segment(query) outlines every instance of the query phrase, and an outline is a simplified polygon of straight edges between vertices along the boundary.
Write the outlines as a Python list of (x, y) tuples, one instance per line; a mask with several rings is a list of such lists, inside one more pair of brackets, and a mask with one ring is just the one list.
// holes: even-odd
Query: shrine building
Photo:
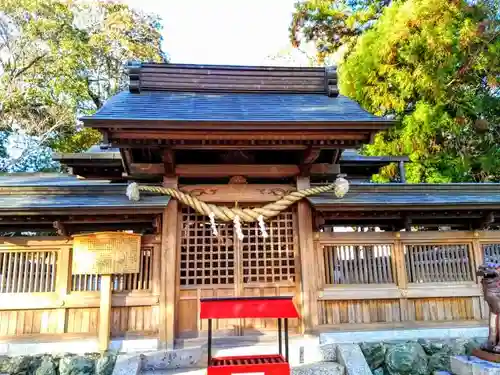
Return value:
[[(350, 99), (338, 94), (336, 68), (226, 66), (132, 63), (128, 67), (130, 82), (128, 89), (110, 98), (96, 114), (82, 118), (84, 125), (102, 132), (102, 143), (82, 153), (53, 155), (69, 172), (65, 174), (16, 174), (0, 176), (0, 340), (11, 342), (36, 337), (52, 340), (94, 338), (106, 347), (115, 338), (155, 340), (162, 349), (206, 335), (206, 322), (199, 319), (200, 298), (234, 296), (292, 296), (302, 318), (289, 323), (294, 334), (365, 328), (486, 325), (488, 313), (474, 269), (485, 260), (500, 262), (500, 185), (491, 183), (471, 184), (409, 184), (405, 182), (405, 157), (367, 157), (359, 154), (360, 147), (371, 142), (375, 134), (394, 125), (393, 120), (372, 115)], [(214, 337), (263, 335), (276, 330), (276, 322), (268, 319), (221, 319), (214, 328)], [(394, 164), (399, 172), (393, 183), (379, 184), (369, 182), (382, 166)], [(102, 238), (111, 238), (98, 257), (91, 251)], [(147, 191), (147, 187), (166, 187), (171, 194)], [(295, 191), (310, 192), (288, 204)]]

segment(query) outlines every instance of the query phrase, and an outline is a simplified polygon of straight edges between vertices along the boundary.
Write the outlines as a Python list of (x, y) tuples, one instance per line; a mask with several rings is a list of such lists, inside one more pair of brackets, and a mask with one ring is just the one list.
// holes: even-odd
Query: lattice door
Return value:
[[(295, 238), (295, 215), (292, 211), (283, 213), (271, 221), (266, 222), (266, 227), (269, 237), (263, 239), (258, 224), (243, 224), (244, 241), (238, 241), (232, 224), (217, 224), (218, 236), (213, 235), (208, 217), (196, 214), (191, 208), (183, 207), (181, 215), (180, 252), (180, 280), (181, 296), (194, 295), (188, 291), (197, 290), (196, 297), (251, 296), (296, 295), (298, 289), (296, 277), (297, 253), (297, 246)], [(223, 330), (238, 326), (238, 334), (249, 333), (244, 331), (253, 330), (274, 329), (276, 321), (246, 320), (242, 322), (222, 322), (218, 329)], [(196, 307), (192, 305), (179, 312), (188, 315)], [(204, 330), (203, 322), (197, 322), (197, 330)], [(194, 328), (194, 322), (186, 325)], [(186, 301), (183, 305), (188, 306)]]

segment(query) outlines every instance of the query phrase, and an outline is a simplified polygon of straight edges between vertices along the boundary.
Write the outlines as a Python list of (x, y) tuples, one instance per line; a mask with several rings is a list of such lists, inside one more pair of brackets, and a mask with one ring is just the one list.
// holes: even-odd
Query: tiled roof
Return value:
[(141, 194), (141, 201), (130, 201), (125, 193), (127, 184), (113, 184), (106, 181), (95, 181), (78, 179), (73, 176), (58, 174), (12, 174), (10, 175), (0, 176), (0, 212), (11, 212), (27, 210), (47, 210), (70, 209), (76, 210), (101, 209), (156, 209), (160, 210), (167, 206), (170, 197), (163, 195), (155, 195)]
[(313, 196), (307, 198), (313, 206), (321, 210), (330, 210), (364, 208), (372, 210), (387, 210), (396, 208), (429, 207), (460, 207), (473, 209), (478, 208), (500, 208), (500, 184), (494, 183), (435, 184), (403, 184), (399, 183), (389, 184), (355, 184), (351, 185), (350, 190), (346, 196), (340, 199), (335, 197), (333, 193), (326, 193)]
[(82, 118), (82, 120), (151, 120), (174, 121), (257, 122), (382, 122), (392, 123), (387, 119), (375, 116), (362, 109), (357, 103), (343, 96), (333, 98), (319, 94), (286, 94), (254, 93), (217, 93), (173, 92), (164, 91), (144, 92), (137, 94), (122, 92), (109, 99), (103, 107), (94, 115)]
[(86, 194), (64, 195), (55, 194), (33, 195), (0, 195), (0, 212), (17, 210), (21, 211), (26, 210), (46, 210), (69, 209), (79, 210), (98, 209), (119, 209), (162, 208), (166, 207), (170, 197), (162, 195), (142, 197), (141, 201), (129, 201), (125, 194), (111, 194), (101, 195), (96, 193), (94, 194)]

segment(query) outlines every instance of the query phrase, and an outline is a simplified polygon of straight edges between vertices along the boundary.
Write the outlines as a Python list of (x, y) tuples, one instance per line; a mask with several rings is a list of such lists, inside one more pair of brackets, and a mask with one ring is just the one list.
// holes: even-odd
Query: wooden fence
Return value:
[[(253, 277), (251, 259), (266, 256), (267, 247), (257, 248), (242, 245), (241, 256), (242, 271), (238, 268), (240, 295), (260, 295), (264, 293), (294, 293), (307, 277), (311, 323), (313, 328), (341, 327), (348, 330), (356, 327), (386, 325), (407, 327), (416, 324), (441, 323), (449, 321), (477, 322), (486, 319), (488, 313), (474, 269), (484, 261), (500, 261), (500, 232), (421, 232), (371, 233), (316, 233), (313, 251), (299, 255), (313, 262), (314, 272), (297, 273), (296, 281), (288, 281), (298, 263), (298, 253), (294, 252), (293, 263), (281, 253), (277, 266), (286, 271), (272, 271), (271, 277), (279, 277), (279, 283), (287, 282), (286, 290), (259, 284), (249, 292), (247, 288), (254, 287), (247, 278), (261, 277), (260, 268), (270, 265), (255, 263), (256, 273)], [(101, 276), (71, 274), (71, 240), (54, 237), (36, 238), (0, 238), (0, 339), (46, 335), (75, 337), (98, 335)], [(140, 273), (130, 275), (112, 275), (111, 337), (149, 336), (161, 337), (162, 321), (160, 316), (161, 236), (143, 236)], [(189, 274), (182, 273), (191, 254), (188, 242), (181, 236), (178, 245), (178, 280), (174, 283), (165, 283), (178, 290), (174, 297), (176, 334), (203, 331), (196, 316), (199, 295), (207, 291), (189, 285)], [(283, 236), (291, 235), (289, 245), (295, 249), (294, 226), (290, 224), (290, 228), (279, 226)], [(244, 272), (248, 254), (249, 274)], [(263, 324), (253, 324), (253, 328), (264, 329)], [(217, 277), (229, 277), (218, 270)], [(234, 292), (234, 282), (230, 286)]]
[[(100, 284), (101, 277), (97, 275), (80, 275), (71, 273), (71, 254), (72, 240), (55, 237), (1, 238), (0, 247), (0, 339), (22, 338), (30, 335), (85, 336), (97, 336), (99, 320)], [(111, 337), (158, 335), (159, 324), (160, 268), (159, 254), (160, 238), (153, 236), (144, 236), (142, 240), (140, 272), (136, 274), (112, 276), (112, 286)]]
[(480, 321), (487, 318), (488, 311), (475, 270), (483, 260), (500, 262), (500, 233), (490, 232), (357, 232), (353, 233), (315, 233), (315, 255), (319, 278), (316, 287), (317, 311), (312, 311), (316, 324), (324, 328), (341, 325), (345, 329), (366, 326), (388, 325), (405, 327), (433, 322), (440, 323), (448, 321)]

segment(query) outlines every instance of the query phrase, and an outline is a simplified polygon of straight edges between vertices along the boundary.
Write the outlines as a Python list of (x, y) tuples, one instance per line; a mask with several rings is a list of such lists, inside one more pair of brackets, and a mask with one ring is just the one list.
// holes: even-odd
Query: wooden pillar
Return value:
[(399, 167), (400, 181), (402, 183), (406, 183), (405, 162), (404, 164), (404, 161), (400, 161), (399, 163)]
[[(178, 266), (177, 254), (178, 214), (178, 201), (172, 198), (164, 211), (162, 219), (161, 242), (161, 246), (160, 257), (161, 261), (160, 282), (160, 343), (162, 348), (167, 349), (173, 349), (175, 337), (175, 321), (176, 317), (175, 312), (177, 293), (177, 285), (176, 270)], [(177, 187), (177, 179), (164, 177), (163, 187)]]
[[(474, 231), (472, 238), (472, 249), (470, 256), (473, 257), (472, 268), (473, 266), (473, 275), (475, 272), (479, 266), (484, 263), (484, 254), (480, 240), (478, 231)], [(485, 319), (488, 317), (489, 313), (487, 304), (485, 303), (483, 293), (477, 298), (473, 298), (473, 312), (475, 318), (479, 317)], [(476, 274), (475, 278), (475, 282), (480, 285), (480, 278)]]
[(401, 321), (409, 321), (409, 316), (408, 308), (407, 289), (408, 283), (406, 271), (406, 266), (405, 262), (403, 245), (401, 241), (401, 234), (396, 231), (395, 235), (393, 253), (394, 265), (394, 269), (396, 273), (396, 277), (397, 285), (401, 292), (400, 305), (400, 317)]
[(100, 292), (100, 303), (99, 318), (98, 337), (99, 349), (101, 352), (105, 351), (109, 348), (110, 336), (111, 310), (111, 304), (112, 288), (111, 282), (112, 276), (108, 274), (109, 275), (101, 275)]
[[(302, 309), (303, 331), (309, 331), (318, 326), (317, 292), (316, 281), (318, 274), (316, 267), (313, 237), (313, 224), (311, 207), (307, 200), (302, 200), (297, 203), (297, 215), (299, 243), (300, 264), (301, 286), (301, 301)], [(308, 177), (297, 177), (297, 189), (302, 190), (310, 187), (310, 181)]]
[(71, 247), (66, 247), (60, 250), (58, 260), (56, 278), (56, 289), (58, 296), (58, 302), (61, 307), (57, 312), (58, 319), (57, 324), (57, 333), (65, 333), (66, 325), (66, 310), (64, 306), (67, 295), (71, 277)]

